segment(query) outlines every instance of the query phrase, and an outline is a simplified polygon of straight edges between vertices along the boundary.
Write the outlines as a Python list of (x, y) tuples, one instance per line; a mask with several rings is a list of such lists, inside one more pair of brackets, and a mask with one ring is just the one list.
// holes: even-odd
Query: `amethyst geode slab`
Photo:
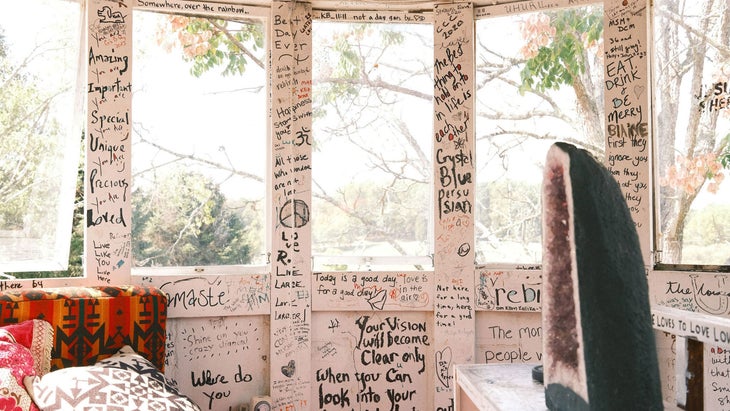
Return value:
[(542, 192), (543, 200), (543, 358), (546, 404), (550, 410), (658, 410), (663, 408), (654, 334), (652, 328), (647, 281), (637, 231), (618, 185), (607, 169), (584, 150), (565, 143), (556, 143), (549, 150), (544, 171)]

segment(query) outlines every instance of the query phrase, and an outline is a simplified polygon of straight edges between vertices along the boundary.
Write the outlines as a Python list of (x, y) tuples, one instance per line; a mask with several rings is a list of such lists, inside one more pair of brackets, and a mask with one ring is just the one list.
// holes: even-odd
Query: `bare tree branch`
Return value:
[(204, 159), (199, 157), (194, 154), (187, 154), (179, 152), (167, 147), (165, 147), (146, 138), (135, 127), (135, 131), (139, 137), (141, 142), (149, 145), (161, 151), (169, 154), (181, 159), (191, 160), (203, 164), (214, 167), (218, 169), (230, 172), (232, 174), (248, 179), (259, 182), (264, 182), (263, 176), (259, 176), (251, 173), (235, 169), (231, 164), (227, 165), (220, 163)]
[[(682, 17), (662, 7), (658, 7), (654, 10), (661, 16), (666, 18), (684, 29), (698, 38), (703, 43), (709, 44), (718, 51), (720, 57), (725, 59), (730, 58), (730, 47), (729, 47), (716, 41), (707, 35), (707, 31), (704, 31), (700, 28), (696, 28), (687, 23)], [(713, 11), (711, 7), (706, 8), (707, 13)], [(708, 23), (710, 19), (706, 17), (704, 21)], [(706, 3), (711, 6), (711, 2)], [(709, 16), (710, 14), (704, 14), (705, 16)]]
[(357, 79), (348, 79), (327, 77), (329, 78), (319, 78), (315, 80), (321, 83), (342, 84), (366, 86), (370, 86), (374, 88), (383, 88), (394, 92), (412, 96), (418, 98), (429, 101), (433, 98), (432, 94), (423, 93), (416, 90), (411, 89), (391, 84), (381, 80), (372, 81), (362, 77)]

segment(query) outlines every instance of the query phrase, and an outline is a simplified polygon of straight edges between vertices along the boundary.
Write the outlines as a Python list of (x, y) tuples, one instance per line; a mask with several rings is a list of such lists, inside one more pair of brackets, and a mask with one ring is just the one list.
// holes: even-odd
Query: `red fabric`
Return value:
[(38, 319), (34, 319), (24, 321), (18, 324), (11, 324), (0, 328), (0, 340), (12, 342), (16, 342), (29, 349), (33, 358), (35, 374), (41, 376), (50, 371), (51, 352), (53, 345), (53, 332), (52, 325), (46, 321)]
[(30, 351), (25, 347), (20, 344), (6, 341), (0, 341), (0, 368), (7, 368), (11, 369), (13, 375), (18, 383), (22, 386), (24, 377), (34, 375), (33, 366), (34, 362)]
[(39, 409), (33, 403), (24, 388), (23, 379), (27, 376), (31, 376), (35, 375), (33, 358), (29, 349), (18, 343), (12, 342), (12, 336), (6, 333), (0, 333), (0, 369), (3, 375), (7, 377), (7, 374), (5, 370), (9, 370), (12, 377), (4, 378), (0, 378), (0, 410), (11, 410), (16, 411), (31, 410), (35, 411)]
[[(1, 328), (10, 333), (16, 342), (22, 345), (27, 348), (30, 348), (32, 345), (34, 335), (33, 334), (34, 329), (32, 321), (25, 321), (19, 324), (10, 324)], [(0, 332), (0, 341), (8, 341), (9, 337), (4, 335)]]

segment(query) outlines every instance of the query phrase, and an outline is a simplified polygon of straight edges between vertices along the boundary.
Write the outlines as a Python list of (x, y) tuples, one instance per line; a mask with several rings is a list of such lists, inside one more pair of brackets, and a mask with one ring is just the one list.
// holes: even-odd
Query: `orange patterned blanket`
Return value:
[(35, 289), (0, 292), (0, 327), (33, 319), (43, 319), (53, 325), (54, 339), (51, 355), (51, 369), (91, 365), (116, 353), (121, 347), (128, 345), (152, 363), (160, 370), (164, 370), (166, 338), (167, 296), (155, 288), (132, 285), (122, 286), (71, 287)]

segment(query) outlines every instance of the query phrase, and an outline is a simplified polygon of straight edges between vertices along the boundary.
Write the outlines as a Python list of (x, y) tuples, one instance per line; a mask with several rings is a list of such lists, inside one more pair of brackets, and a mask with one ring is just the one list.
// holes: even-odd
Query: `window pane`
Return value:
[(654, 87), (657, 143), (657, 160), (656, 169), (659, 175), (659, 245), (662, 262), (672, 264), (730, 264), (730, 183), (723, 181), (730, 167), (730, 59), (727, 54), (730, 43), (730, 11), (726, 0), (660, 0), (656, 2), (654, 35), (655, 67)]
[(79, 2), (51, 0), (27, 0), (19, 2), (5, 2), (0, 13), (0, 272), (63, 270), (68, 266), (73, 206), (82, 132), (81, 103), (77, 87), (81, 11)]
[(541, 262), (541, 207), (540, 190), (544, 160), (549, 146), (556, 141), (566, 141), (587, 149), (602, 161), (605, 148), (604, 144), (602, 5), (486, 19), (477, 21), (477, 105), (476, 109), (477, 161), (477, 175), (475, 228), (477, 259), (478, 263), (509, 263), (532, 264)]
[(265, 263), (264, 253), (266, 126), (266, 100), (262, 24), (160, 14), (135, 10), (134, 16), (133, 113), (133, 252), (136, 266), (172, 266), (258, 264)]
[[(432, 100), (433, 30), (431, 25), (369, 24), (315, 22), (313, 26), (313, 81), (314, 103), (313, 136), (314, 140), (313, 167), (313, 254), (325, 256), (423, 256), (430, 254), (431, 210), (431, 145), (433, 106)], [(336, 268), (357, 270), (365, 267), (343, 265)]]

